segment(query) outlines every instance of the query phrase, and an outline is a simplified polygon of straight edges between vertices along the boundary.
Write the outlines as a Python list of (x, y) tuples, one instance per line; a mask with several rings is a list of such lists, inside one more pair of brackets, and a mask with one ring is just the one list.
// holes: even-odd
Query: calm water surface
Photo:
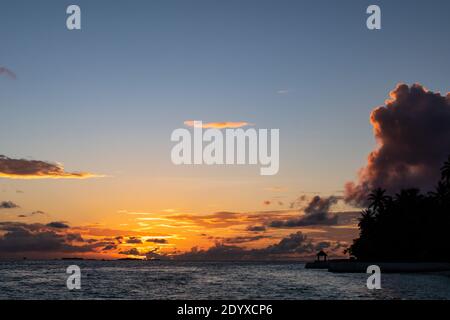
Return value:
[[(419, 274), (382, 274), (382, 290), (367, 290), (366, 285), (367, 274), (335, 274), (322, 270), (304, 269), (304, 263), (272, 263), (264, 262), (258, 263), (224, 262), (219, 263), (205, 262), (173, 262), (155, 261), (151, 262), (131, 261), (21, 261), (15, 262), (5, 261), (0, 263), (0, 299), (450, 299), (450, 275), (443, 273)], [(64, 270), (71, 264), (79, 265), (82, 273), (81, 290), (68, 290), (66, 286), (67, 275)]]

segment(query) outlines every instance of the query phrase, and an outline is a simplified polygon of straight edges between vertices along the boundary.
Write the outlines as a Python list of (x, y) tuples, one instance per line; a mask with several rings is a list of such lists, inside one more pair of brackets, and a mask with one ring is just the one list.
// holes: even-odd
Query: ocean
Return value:
[[(95, 261), (79, 260), (25, 261), (0, 261), (0, 299), (180, 299), (342, 299), (450, 299), (450, 275), (446, 273), (412, 274), (381, 274), (381, 290), (369, 290), (366, 286), (367, 274), (336, 274), (321, 270), (304, 269), (304, 264), (288, 262), (192, 262), (170, 261)], [(66, 269), (69, 265), (79, 265), (81, 272), (81, 289), (69, 290), (66, 285), (67, 278)]]

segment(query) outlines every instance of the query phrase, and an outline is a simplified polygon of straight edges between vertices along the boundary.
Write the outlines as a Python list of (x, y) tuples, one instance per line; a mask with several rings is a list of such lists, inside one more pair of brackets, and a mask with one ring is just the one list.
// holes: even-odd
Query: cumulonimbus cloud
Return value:
[(391, 193), (401, 189), (414, 187), (429, 190), (435, 185), (439, 178), (439, 170), (450, 151), (450, 93), (445, 96), (429, 91), (419, 84), (410, 85), (400, 84), (390, 93), (390, 98), (381, 106), (373, 110), (370, 117), (378, 147), (369, 154), (367, 164), (359, 172), (357, 183), (347, 182), (345, 189), (345, 200), (349, 203), (361, 206), (366, 204), (367, 195), (372, 189), (380, 187), (386, 189)]
[[(247, 126), (251, 125), (250, 123), (242, 121), (238, 122), (216, 122), (202, 123), (202, 128), (207, 129), (212, 128), (219, 129), (234, 128), (238, 128)], [(183, 123), (187, 126), (192, 127), (196, 126), (194, 124), (195, 121), (191, 120), (188, 120)]]
[(99, 175), (87, 172), (67, 172), (61, 164), (37, 160), (17, 159), (13, 159), (0, 154), (0, 178), (19, 179), (63, 179), (61, 178), (70, 179), (83, 179), (97, 177), (103, 177), (103, 175)]
[(11, 79), (15, 80), (16, 78), (16, 74), (10, 70), (4, 67), (0, 67), (0, 75), (4, 75)]

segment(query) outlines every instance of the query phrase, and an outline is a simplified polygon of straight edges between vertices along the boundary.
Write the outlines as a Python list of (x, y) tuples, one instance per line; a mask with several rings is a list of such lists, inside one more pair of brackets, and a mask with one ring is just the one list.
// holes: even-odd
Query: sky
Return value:
[[(450, 3), (446, 1), (292, 1), (285, 0), (211, 1), (41, 1), (37, 2), (4, 0), (0, 4), (0, 81), (0, 152), (5, 163), (25, 158), (21, 166), (53, 164), (57, 172), (86, 172), (82, 180), (68, 174), (60, 179), (28, 179), (0, 176), (0, 200), (6, 203), (0, 211), (0, 256), (17, 254), (35, 256), (85, 255), (119, 257), (153, 254), (181, 254), (197, 246), (199, 251), (228, 246), (274, 253), (288, 241), (302, 244), (291, 253), (313, 255), (317, 249), (326, 248), (336, 253), (357, 235), (355, 205), (342, 200), (346, 183), (358, 179), (358, 170), (366, 165), (368, 154), (378, 146), (369, 117), (375, 108), (382, 105), (399, 83), (419, 83), (429, 90), (445, 95), (448, 91), (449, 58)], [(274, 176), (260, 176), (258, 166), (175, 166), (170, 159), (172, 130), (186, 127), (187, 120), (201, 120), (205, 122), (248, 122), (252, 128), (280, 129), (280, 171)], [(316, 224), (301, 222), (294, 227), (271, 227), (272, 222), (304, 215), (339, 213), (339, 223), (330, 215)], [(48, 249), (19, 250), (5, 242), (18, 230), (29, 232), (10, 242), (27, 243), (27, 237), (42, 243), (41, 234), (50, 236)], [(82, 29), (70, 31), (66, 28), (66, 7), (71, 4), (79, 4), (82, 14)], [(382, 14), (382, 30), (368, 30), (366, 8), (371, 4), (379, 4)], [(69, 240), (67, 234), (80, 234), (83, 239)]]

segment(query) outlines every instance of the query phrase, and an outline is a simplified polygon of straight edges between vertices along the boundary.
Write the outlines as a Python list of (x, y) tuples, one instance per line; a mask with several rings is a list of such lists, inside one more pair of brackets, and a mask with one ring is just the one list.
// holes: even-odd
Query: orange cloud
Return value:
[(9, 158), (3, 155), (0, 155), (0, 178), (19, 179), (83, 179), (97, 177), (104, 177), (103, 175), (99, 175), (87, 172), (65, 172), (63, 165), (56, 163), (51, 163), (37, 160), (15, 159)]
[[(219, 129), (232, 128), (238, 128), (251, 125), (250, 123), (241, 121), (242, 122), (214, 122), (204, 123), (202, 124), (202, 128), (206, 129), (213, 128)], [(184, 122), (185, 125), (190, 127), (194, 127), (194, 121), (190, 120), (188, 120)]]

